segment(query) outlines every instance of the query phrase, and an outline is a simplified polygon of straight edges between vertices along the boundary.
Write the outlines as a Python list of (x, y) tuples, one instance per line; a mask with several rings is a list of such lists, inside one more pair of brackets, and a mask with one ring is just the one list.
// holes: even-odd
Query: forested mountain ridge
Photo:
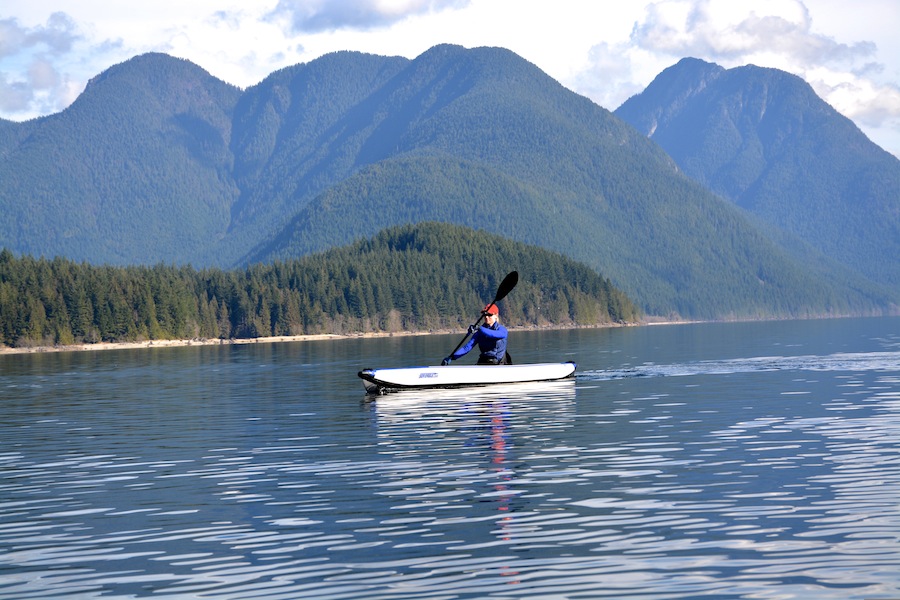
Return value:
[(640, 94), (631, 98), (614, 112), (663, 147), (687, 174), (767, 222), (803, 239), (826, 255), (873, 280), (898, 289), (900, 279), (900, 161), (870, 141), (849, 119), (845, 118), (817, 96), (806, 81), (784, 72), (750, 65), (729, 70), (697, 59), (684, 59), (664, 71)]
[(512, 269), (519, 269), (521, 279), (513, 291), (500, 303), (504, 320), (509, 326), (594, 325), (635, 322), (641, 314), (631, 301), (598, 273), (559, 254), (457, 226), (427, 222), (416, 226), (400, 226), (347, 246), (293, 260), (228, 271), (159, 265), (152, 267), (94, 266), (62, 259), (16, 258), (9, 250), (0, 251), (0, 345), (23, 347), (164, 339), (237, 338), (325, 333), (392, 332), (464, 328), (494, 294), (501, 279)]
[(293, 258), (364, 238), (398, 224), (437, 221), (459, 224), (564, 253), (605, 274), (649, 313), (700, 318), (743, 318), (877, 313), (897, 302), (897, 295), (821, 258), (812, 266), (765, 234), (746, 213), (683, 175), (657, 144), (606, 110), (562, 87), (533, 65), (505, 49), (437, 46), (413, 60), (343, 51), (279, 71), (247, 90), (239, 91), (186, 61), (158, 54), (140, 56), (100, 74), (72, 106), (61, 113), (21, 124), (0, 123), (0, 244), (17, 252), (120, 264), (176, 263), (226, 267)]
[(246, 91), (235, 106), (233, 128), (234, 179), (241, 192), (232, 209), (229, 246), (236, 237), (242, 251), (228, 254), (230, 260), (236, 262), (251, 248), (305, 204), (309, 198), (342, 180), (368, 161), (359, 147), (372, 135), (372, 123), (359, 117), (362, 106), (371, 101), (371, 97), (408, 64), (408, 60), (345, 52), (326, 55), (313, 62), (282, 69)]
[[(632, 129), (586, 99), (575, 95), (510, 51), (494, 48), (465, 49), (447, 45), (434, 47), (416, 59), (399, 65), (393, 58), (387, 65), (402, 68), (345, 113), (336, 113), (328, 95), (290, 93), (290, 110), (297, 114), (328, 114), (333, 120), (320, 119), (318, 129), (293, 127), (286, 119), (274, 137), (293, 154), (290, 160), (276, 159), (281, 172), (267, 179), (292, 183), (283, 195), (292, 197), (296, 210), (289, 228), (255, 248), (243, 262), (313, 251), (403, 222), (437, 219), (486, 229), (531, 243), (546, 245), (546, 234), (555, 235), (561, 216), (574, 200), (588, 204), (598, 191), (581, 189), (598, 165), (586, 162), (598, 157), (578, 156), (566, 144), (578, 139), (582, 151), (597, 153), (601, 145), (585, 137), (602, 136), (602, 145), (636, 142), (631, 160), (653, 159), (653, 169), (670, 161), (658, 148), (641, 140)], [(371, 61), (380, 57), (340, 53), (277, 74), (248, 91), (278, 114), (277, 106), (287, 98), (285, 90), (307, 89), (314, 69), (317, 82), (328, 68), (332, 78), (342, 80), (360, 60), (372, 72)], [(272, 196), (260, 195), (252, 199), (259, 213), (272, 204)], [(486, 216), (491, 208), (497, 219)], [(588, 261), (598, 267), (595, 256)]]
[(2, 129), (12, 129), (2, 142), (4, 152), (0, 161), (0, 244), (18, 252), (62, 256), (117, 264), (196, 260), (205, 254), (210, 239), (215, 239), (227, 226), (230, 208), (237, 194), (230, 172), (233, 160), (229, 149), (232, 112), (241, 90), (214, 78), (191, 62), (160, 54), (147, 54), (113, 67), (92, 79), (80, 97), (63, 112)]

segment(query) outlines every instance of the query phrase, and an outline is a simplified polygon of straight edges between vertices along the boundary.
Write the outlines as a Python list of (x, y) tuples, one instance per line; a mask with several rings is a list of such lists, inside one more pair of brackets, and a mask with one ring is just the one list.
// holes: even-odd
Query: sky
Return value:
[(280, 68), (307, 62), (332, 51), (347, 50), (414, 58), (436, 44), (451, 43), (466, 47), (495, 46), (512, 50), (573, 91), (613, 111), (629, 97), (642, 91), (660, 72), (688, 55), (731, 68), (748, 64), (781, 69), (802, 77), (827, 103), (852, 120), (875, 143), (900, 158), (900, 2), (892, 0), (588, 0), (5, 0), (0, 11), (0, 118), (21, 121), (61, 111), (77, 98), (91, 77), (134, 56), (153, 51), (188, 59), (218, 78), (245, 89)]

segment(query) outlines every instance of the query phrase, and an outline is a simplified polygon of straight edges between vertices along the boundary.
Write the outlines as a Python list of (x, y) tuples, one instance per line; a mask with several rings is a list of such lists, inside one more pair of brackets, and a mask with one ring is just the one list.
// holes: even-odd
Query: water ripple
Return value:
[[(860, 353), (839, 353), (823, 356), (810, 355), (798, 356), (771, 356), (721, 360), (707, 360), (676, 364), (657, 364), (649, 363), (617, 369), (581, 371), (577, 376), (586, 380), (602, 381), (616, 379), (639, 377), (675, 377), (785, 371), (837, 372), (841, 371), (860, 372), (872, 371), (885, 372), (895, 372), (900, 370), (900, 352), (864, 352)], [(786, 393), (806, 393), (804, 392), (782, 392)]]
[[(363, 400), (356, 386), (294, 397), (299, 385), (290, 368), (273, 378), (277, 355), (262, 369), (259, 356), (227, 355), (211, 378), (203, 360), (183, 377), (202, 379), (191, 404), (165, 394), (180, 366), (171, 364), (141, 413), (130, 413), (135, 401), (120, 384), (91, 387), (98, 401), (90, 407), (38, 395), (31, 406), (11, 400), (2, 432), (11, 442), (0, 454), (0, 598), (357, 598), (392, 599), (561, 597), (570, 598), (900, 598), (900, 373), (895, 352), (814, 356), (640, 367), (648, 376), (609, 376), (613, 371), (589, 371), (577, 380), (536, 387), (409, 393)], [(53, 376), (42, 373), (40, 385), (63, 398), (92, 380), (74, 370)], [(129, 366), (132, 379), (153, 379), (138, 366)], [(217, 381), (233, 381), (220, 391)]]

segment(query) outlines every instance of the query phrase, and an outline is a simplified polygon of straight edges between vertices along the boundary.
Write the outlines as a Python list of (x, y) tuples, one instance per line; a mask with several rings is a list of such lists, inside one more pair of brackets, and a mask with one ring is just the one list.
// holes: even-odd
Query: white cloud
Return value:
[(819, 96), (826, 99), (837, 111), (851, 119), (877, 144), (896, 155), (900, 155), (900, 86), (892, 85), (883, 85), (863, 77), (852, 77), (842, 73), (836, 73), (827, 69), (807, 71), (806, 78)]
[(592, 47), (588, 54), (588, 61), (584, 69), (564, 82), (572, 89), (592, 99), (600, 105), (610, 110), (614, 110), (626, 99), (642, 91), (646, 84), (635, 81), (634, 74), (641, 61), (636, 52), (624, 44), (611, 44), (603, 42)]
[(382, 28), (416, 15), (440, 12), (449, 8), (464, 8), (470, 0), (280, 0), (272, 12), (273, 16), (286, 18), (294, 32), (303, 33), (317, 33), (342, 29), (365, 30)]
[(34, 92), (27, 83), (19, 81), (9, 81), (4, 73), (0, 73), (0, 111), (9, 114), (14, 114), (22, 112), (30, 108), (32, 100), (34, 96)]
[(13, 55), (20, 51), (21, 48), (26, 46), (27, 31), (20, 25), (16, 19), (4, 19), (0, 21), (0, 58)]
[(15, 18), (0, 20), (0, 59), (3, 69), (0, 73), (0, 111), (10, 115), (34, 112), (45, 114), (60, 111), (74, 99), (68, 91), (68, 79), (59, 69), (59, 63), (83, 37), (75, 23), (66, 13), (54, 12), (47, 17), (46, 23), (30, 27), (22, 24)]
[(80, 38), (77, 26), (73, 20), (66, 14), (62, 12), (54, 12), (48, 16), (46, 24), (33, 27), (23, 26), (16, 18), (12, 18), (0, 20), (0, 58), (12, 56), (22, 52), (37, 50), (57, 55), (70, 51), (74, 41)]
[[(877, 46), (868, 40), (849, 44), (837, 42), (834, 38), (813, 31), (813, 21), (807, 8), (802, 2), (795, 0), (759, 3), (737, 3), (726, 0), (668, 0), (648, 5), (647, 16), (635, 29), (632, 40), (637, 47), (674, 57), (695, 56), (718, 62), (744, 62), (748, 57), (765, 55), (782, 58), (796, 68), (806, 68), (824, 63), (852, 64), (857, 61), (872, 59)], [(764, 4), (767, 12), (760, 12), (760, 4)]]
[(51, 90), (59, 87), (61, 83), (61, 77), (50, 61), (39, 58), (32, 62), (28, 75), (33, 87), (37, 90)]

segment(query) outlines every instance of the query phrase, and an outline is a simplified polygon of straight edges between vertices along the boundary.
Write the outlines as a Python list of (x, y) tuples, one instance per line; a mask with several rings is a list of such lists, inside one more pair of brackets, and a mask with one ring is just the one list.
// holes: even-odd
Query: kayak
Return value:
[(378, 394), (405, 389), (447, 388), (546, 381), (551, 381), (573, 377), (576, 369), (576, 364), (572, 361), (561, 363), (541, 363), (514, 365), (463, 365), (429, 366), (379, 369), (363, 369), (357, 374), (363, 381), (367, 393)]
[(464, 365), (430, 366), (378, 369), (363, 369), (357, 374), (363, 381), (366, 391), (371, 394), (378, 394), (405, 389), (446, 388), (546, 381), (558, 380), (573, 377), (576, 369), (576, 364), (570, 361), (562, 363), (541, 363), (514, 365)]

